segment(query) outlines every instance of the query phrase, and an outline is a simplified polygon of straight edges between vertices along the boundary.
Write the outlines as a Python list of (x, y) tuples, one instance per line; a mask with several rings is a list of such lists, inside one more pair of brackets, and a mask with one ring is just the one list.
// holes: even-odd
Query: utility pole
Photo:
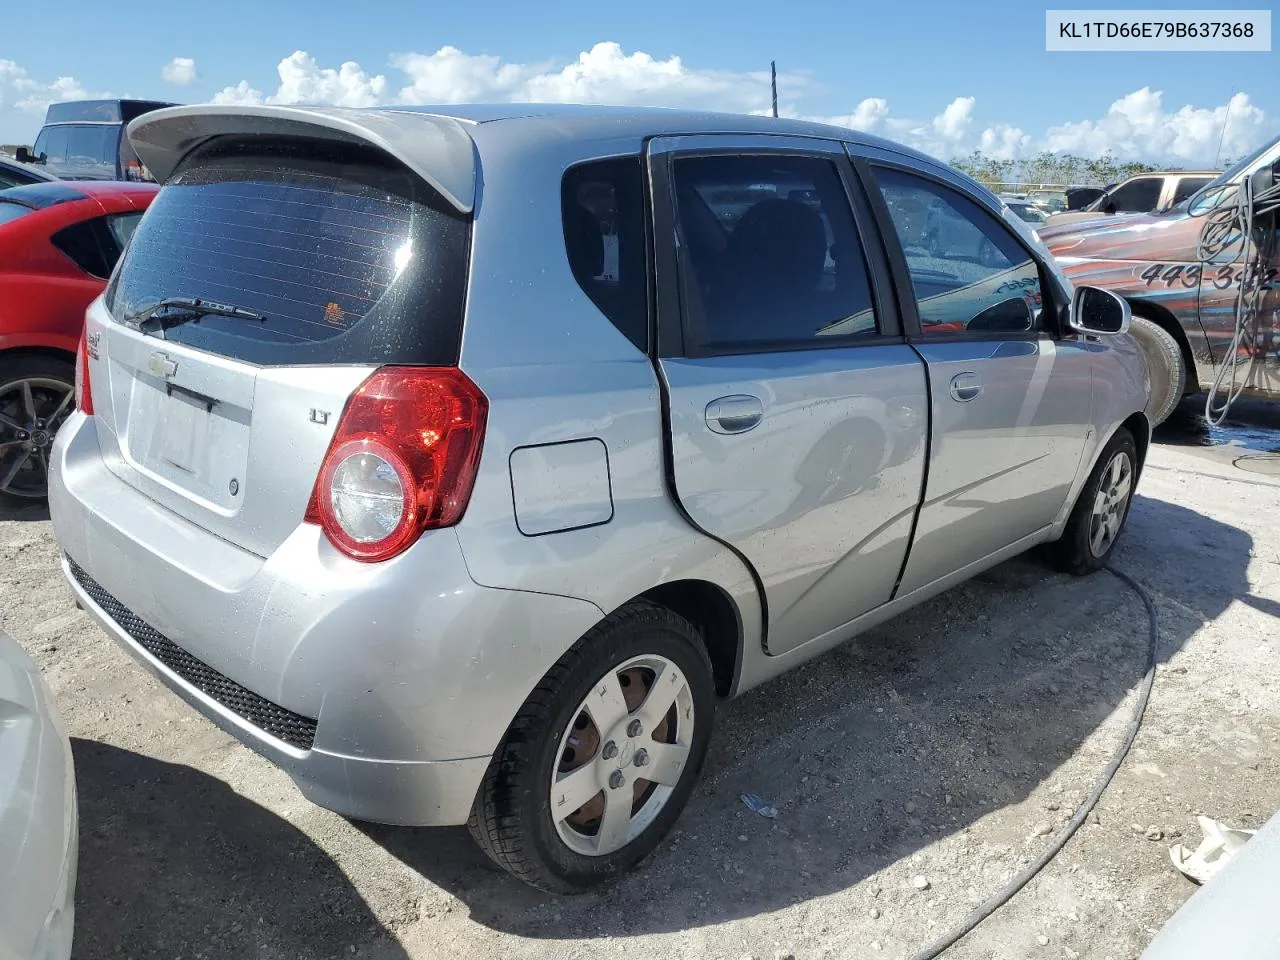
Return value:
[(778, 116), (777, 84), (776, 67), (776, 61), (771, 61), (771, 83), (772, 105), (772, 116), (777, 119)]

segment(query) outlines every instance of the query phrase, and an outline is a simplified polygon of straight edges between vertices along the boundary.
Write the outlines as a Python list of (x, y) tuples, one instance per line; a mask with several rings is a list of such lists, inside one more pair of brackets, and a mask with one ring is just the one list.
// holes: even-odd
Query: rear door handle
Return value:
[(953, 399), (958, 402), (968, 402), (978, 397), (982, 392), (983, 388), (976, 375), (971, 372), (964, 372), (953, 377), (950, 382), (950, 393)]
[(736, 434), (746, 432), (757, 426), (763, 418), (763, 406), (759, 398), (748, 395), (730, 395), (713, 400), (706, 406), (705, 417), (709, 428), (714, 432), (722, 434)]

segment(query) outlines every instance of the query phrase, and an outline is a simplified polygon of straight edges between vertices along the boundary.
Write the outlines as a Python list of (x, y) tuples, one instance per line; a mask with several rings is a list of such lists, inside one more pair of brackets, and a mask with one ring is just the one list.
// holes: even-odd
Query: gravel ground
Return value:
[[(142, 672), (77, 610), (55, 564), (56, 548), (42, 512), (0, 513), (0, 624), (40, 661), (74, 741), (82, 806), (76, 957), (97, 958), (548, 958), (552, 957), (807, 958), (908, 957), (954, 924), (1037, 854), (1068, 819), (1121, 739), (1145, 665), (1148, 623), (1140, 598), (1107, 573), (1081, 580), (1058, 576), (1033, 557), (1012, 561), (722, 709), (704, 779), (673, 835), (640, 871), (599, 894), (561, 900), (534, 893), (489, 867), (462, 830), (417, 830), (356, 825), (305, 802), (284, 775), (200, 718)], [(1262, 428), (1242, 437), (1248, 448), (1194, 445), (1219, 438), (1187, 419), (1154, 448), (1114, 563), (1148, 588), (1159, 610), (1161, 638), (1154, 694), (1135, 747), (1090, 820), (1037, 878), (947, 957), (1135, 957), (1195, 888), (1170, 867), (1166, 847), (1180, 837), (1195, 846), (1199, 810), (1237, 826), (1258, 827), (1280, 806), (1280, 629), (1280, 471), (1275, 460), (1238, 458), (1280, 447), (1280, 432)], [(738, 795), (756, 792), (780, 811), (772, 822), (746, 810)]]

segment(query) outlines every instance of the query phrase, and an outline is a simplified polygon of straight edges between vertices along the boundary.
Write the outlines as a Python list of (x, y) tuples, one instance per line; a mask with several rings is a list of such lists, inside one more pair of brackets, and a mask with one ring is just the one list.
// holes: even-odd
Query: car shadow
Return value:
[(46, 521), (50, 519), (47, 502), (23, 500), (0, 495), (0, 522), (7, 521)]
[(385, 960), (402, 960), (408, 955), (386, 932), (336, 863), (291, 823), (232, 790), (227, 784), (192, 767), (165, 762), (97, 741), (72, 739), (79, 800), (80, 838), (74, 954), (76, 960), (206, 957), (214, 958), (273, 957), (321, 958), (357, 955)]
[[(641, 868), (602, 890), (571, 898), (552, 898), (519, 883), (488, 863), (462, 831), (361, 826), (362, 830), (418, 872), (465, 903), (473, 920), (495, 930), (530, 938), (560, 939), (664, 933), (759, 915), (843, 890), (1003, 808), (1020, 803), (1058, 771), (1115, 711), (1146, 671), (1148, 621), (1142, 600), (1115, 576), (1066, 577), (1029, 555), (1003, 565), (722, 707), (702, 782), (672, 834)], [(1253, 540), (1238, 529), (1164, 501), (1137, 496), (1112, 562), (1155, 594), (1161, 617), (1159, 659), (1168, 660), (1199, 627), (1249, 591), (1245, 572)], [(775, 821), (750, 812), (739, 798), (750, 791), (778, 809)], [(1079, 797), (1064, 798), (1063, 818)]]

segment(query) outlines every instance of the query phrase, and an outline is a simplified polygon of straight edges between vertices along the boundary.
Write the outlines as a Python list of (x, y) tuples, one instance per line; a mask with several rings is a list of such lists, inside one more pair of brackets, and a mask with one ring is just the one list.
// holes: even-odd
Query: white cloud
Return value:
[(895, 115), (884, 98), (868, 98), (860, 102), (852, 114), (809, 118), (881, 135), (949, 161), (977, 150), (996, 160), (1017, 160), (1045, 151), (1094, 156), (1110, 153), (1120, 161), (1137, 160), (1160, 164), (1209, 168), (1254, 149), (1276, 133), (1276, 121), (1244, 93), (1236, 93), (1227, 104), (1209, 108), (1186, 104), (1174, 110), (1165, 109), (1162, 92), (1146, 87), (1115, 100), (1102, 118), (1081, 120), (1049, 127), (1039, 137), (1006, 122), (978, 125), (978, 105), (974, 97), (956, 97), (931, 120), (923, 121)]
[(198, 78), (195, 61), (191, 58), (183, 57), (175, 57), (162, 67), (162, 79), (169, 83), (182, 86), (189, 85), (195, 82)]
[(878, 133), (889, 114), (889, 106), (887, 100), (878, 97), (862, 99), (851, 114), (833, 117), (815, 118), (820, 121), (868, 133)]
[(548, 68), (547, 64), (525, 65), (503, 63), (499, 57), (486, 55), (470, 55), (452, 46), (445, 46), (431, 54), (410, 53), (393, 55), (390, 62), (408, 76), (412, 83), (400, 90), (397, 99), (405, 103), (454, 103), (494, 99), (505, 100), (516, 99), (524, 83), (535, 74)]
[(262, 92), (250, 86), (249, 82), (241, 80), (237, 85), (226, 87), (213, 96), (212, 102), (218, 104), (253, 105), (262, 104), (265, 99)]
[[(579, 54), (578, 59), (557, 70), (534, 72), (525, 79), (514, 99), (535, 101), (608, 103), (748, 111), (764, 110), (770, 103), (769, 73), (765, 72), (736, 72), (689, 68), (678, 55), (661, 61), (642, 51), (627, 54), (618, 43), (602, 42)], [(779, 77), (779, 86), (795, 97), (810, 85), (808, 79), (799, 75)]]
[[(584, 102), (704, 108), (746, 112), (767, 110), (770, 100), (768, 72), (738, 72), (690, 68), (677, 55), (660, 60), (642, 51), (627, 53), (618, 43), (602, 42), (579, 54), (576, 60), (558, 67), (551, 61), (524, 64), (505, 62), (498, 56), (469, 54), (449, 45), (430, 54), (408, 53), (394, 55), (389, 62), (406, 76), (408, 84), (393, 92), (384, 75), (369, 76), (358, 63), (346, 62), (338, 69), (322, 68), (310, 54), (297, 50), (276, 67), (280, 82), (275, 92), (267, 94), (244, 81), (225, 88), (214, 97), (220, 103), (289, 103), (318, 102), (349, 106), (368, 106), (381, 103), (450, 103), (482, 101), (552, 102)], [(801, 96), (815, 87), (808, 77), (797, 73), (778, 77), (790, 96)]]
[(385, 102), (388, 88), (386, 79), (383, 75), (370, 76), (355, 62), (345, 62), (338, 69), (320, 68), (313, 57), (302, 51), (297, 51), (280, 62), (277, 68), (281, 83), (277, 94), (268, 100), (281, 103), (317, 102), (346, 107), (366, 107)]
[(315, 103), (347, 107), (367, 107), (387, 102), (388, 84), (384, 75), (369, 76), (356, 62), (346, 61), (337, 69), (320, 67), (314, 57), (299, 49), (279, 62), (276, 68), (280, 83), (275, 94), (265, 95), (245, 81), (224, 88), (214, 96), (213, 102), (224, 104), (251, 104), (274, 103), (282, 104)]
[[(771, 109), (768, 71), (728, 71), (696, 67), (675, 54), (663, 57), (601, 41), (570, 59), (516, 63), (491, 54), (471, 54), (449, 45), (430, 53), (402, 52), (389, 57), (390, 75), (368, 72), (354, 60), (327, 67), (301, 49), (278, 62), (276, 88), (259, 89), (246, 80), (223, 87), (212, 100), (226, 104), (315, 103), (355, 106), (402, 103), (451, 103), (473, 101), (519, 101), (588, 102), (699, 108), (765, 114)], [(1116, 100), (1101, 117), (1072, 119), (1037, 130), (1026, 130), (999, 117), (1000, 105), (961, 95), (939, 103), (936, 114), (924, 118), (894, 112), (891, 99), (881, 96), (861, 97), (847, 113), (813, 117), (812, 103), (837, 97), (802, 71), (778, 76), (783, 116), (802, 116), (885, 136), (947, 160), (976, 150), (998, 159), (1018, 159), (1046, 150), (1094, 156), (1109, 152), (1119, 159), (1194, 166), (1213, 165), (1222, 138), (1221, 158), (1239, 156), (1274, 134), (1275, 119), (1241, 92), (1228, 104), (1166, 107), (1162, 92), (1145, 86)], [(41, 82), (13, 61), (0, 59), (0, 139), (31, 138), (47, 103), (94, 95), (72, 76)], [(195, 61), (176, 57), (163, 67), (164, 80), (181, 84), (198, 80)]]
[(977, 149), (996, 160), (1012, 159), (1028, 154), (1033, 138), (1019, 128), (1006, 124), (997, 124), (983, 130), (979, 136)]
[(1221, 157), (1238, 156), (1256, 147), (1268, 136), (1274, 134), (1274, 121), (1243, 92), (1234, 94), (1228, 104), (1207, 108), (1185, 105), (1173, 111), (1164, 109), (1162, 92), (1145, 87), (1114, 101), (1101, 119), (1068, 123), (1050, 128), (1043, 139), (1043, 149), (1091, 155), (1109, 151), (1121, 159), (1160, 158), (1168, 162), (1199, 166), (1213, 165), (1221, 147)]
[(972, 123), (972, 117), (976, 101), (975, 97), (956, 97), (932, 122), (933, 131), (945, 141), (957, 141), (964, 137)]
[[(27, 71), (12, 60), (0, 59), (0, 116), (11, 110), (42, 116), (49, 103), (62, 100), (84, 99), (91, 95), (79, 81), (69, 76), (62, 76), (49, 83), (39, 82), (30, 76)], [(91, 94), (95, 96), (105, 96), (105, 94)]]

